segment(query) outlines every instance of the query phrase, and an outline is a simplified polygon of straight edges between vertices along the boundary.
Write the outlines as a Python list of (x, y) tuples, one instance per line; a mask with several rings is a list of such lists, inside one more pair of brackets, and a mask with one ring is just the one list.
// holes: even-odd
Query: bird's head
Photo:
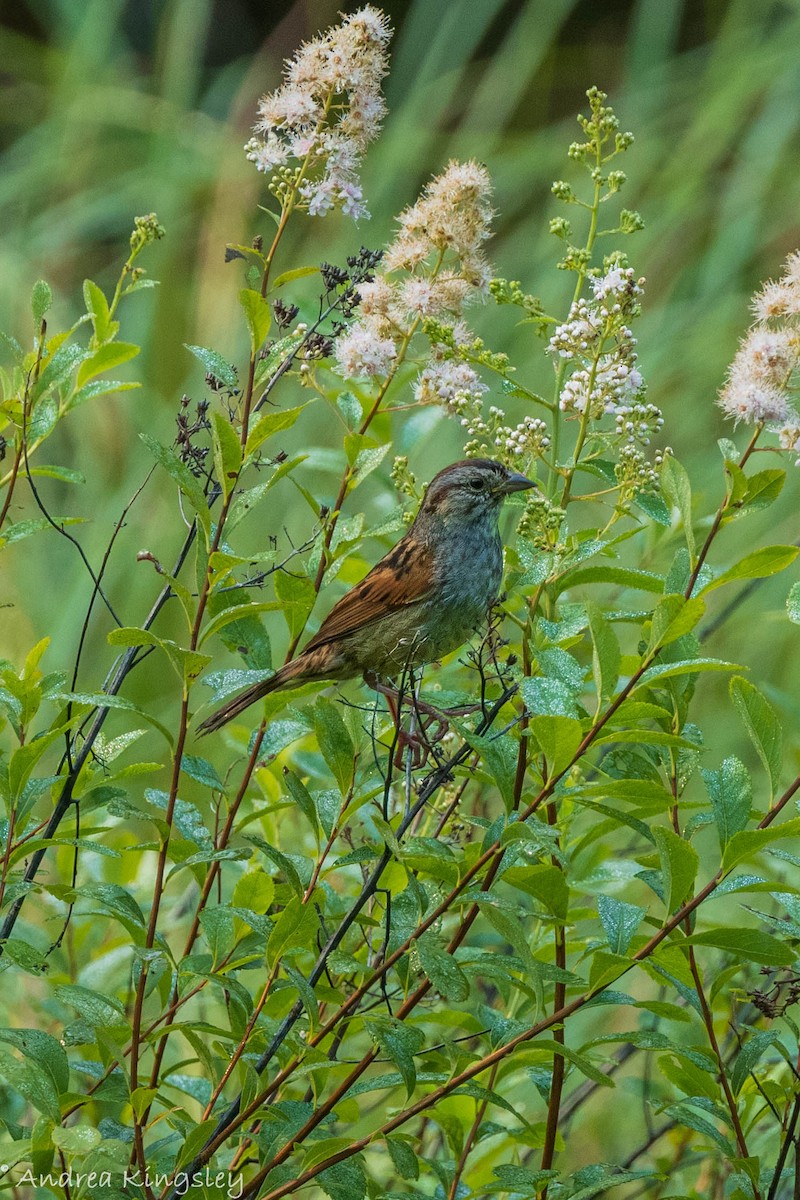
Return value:
[(425, 493), (419, 516), (436, 516), (447, 521), (458, 517), (470, 521), (496, 516), (506, 496), (513, 492), (525, 490), (538, 486), (532, 480), (494, 460), (477, 458), (459, 461), (445, 468), (434, 477)]

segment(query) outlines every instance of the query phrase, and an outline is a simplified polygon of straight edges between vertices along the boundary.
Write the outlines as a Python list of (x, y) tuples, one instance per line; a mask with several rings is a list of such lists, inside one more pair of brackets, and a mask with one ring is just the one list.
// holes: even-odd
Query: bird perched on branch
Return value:
[(535, 487), (535, 482), (492, 459), (473, 459), (456, 462), (439, 472), (428, 486), (414, 522), (404, 536), (365, 578), (340, 599), (298, 657), (279, 668), (271, 678), (254, 684), (208, 717), (198, 728), (200, 735), (215, 731), (263, 697), (279, 689), (314, 681), (348, 679), (362, 674), (371, 687), (410, 668), (439, 659), (462, 645), (481, 625), (498, 594), (502, 577), (502, 548), (497, 521), (504, 498), (511, 493)]

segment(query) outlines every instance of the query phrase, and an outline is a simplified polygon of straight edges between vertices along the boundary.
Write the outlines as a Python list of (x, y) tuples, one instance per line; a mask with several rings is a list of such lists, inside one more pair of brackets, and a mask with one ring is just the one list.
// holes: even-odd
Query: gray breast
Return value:
[(424, 619), (425, 635), (420, 661), (438, 658), (456, 649), (465, 642), (484, 624), (488, 608), (497, 597), (502, 579), (502, 547), (497, 529), (489, 530), (465, 530), (463, 536), (449, 539), (440, 559), (441, 586), (436, 599), (428, 602)]

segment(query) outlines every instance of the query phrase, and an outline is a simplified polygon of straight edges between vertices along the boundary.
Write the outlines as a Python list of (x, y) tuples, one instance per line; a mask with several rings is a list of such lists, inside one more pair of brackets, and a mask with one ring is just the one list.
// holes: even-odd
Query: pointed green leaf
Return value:
[(242, 463), (242, 446), (239, 438), (229, 421), (220, 412), (215, 411), (212, 416), (213, 455), (217, 479), (223, 491), (226, 500), (236, 484)]
[(732, 567), (708, 583), (703, 589), (704, 594), (726, 584), (737, 580), (766, 578), (782, 571), (792, 564), (800, 552), (800, 548), (790, 545), (777, 545), (761, 548), (747, 555)]
[(800, 583), (795, 583), (790, 590), (786, 604), (788, 617), (792, 623), (800, 625)]
[(593, 673), (598, 699), (598, 709), (602, 699), (613, 696), (619, 674), (620, 658), (620, 649), (615, 632), (596, 605), (588, 603), (586, 607), (593, 647)]
[(626, 954), (632, 938), (642, 920), (646, 915), (646, 909), (619, 900), (611, 896), (599, 895), (598, 900), (598, 910), (609, 945), (610, 950), (615, 954), (620, 955)]
[(548, 780), (552, 779), (568, 767), (573, 760), (583, 739), (583, 731), (579, 721), (566, 717), (554, 715), (540, 715), (532, 718), (529, 726), (532, 737), (546, 759)]
[(196, 513), (199, 521), (208, 538), (210, 534), (210, 516), (207, 499), (199, 482), (192, 474), (186, 465), (171, 448), (161, 445), (156, 439), (145, 433), (139, 435), (154, 457), (173, 479)]
[(653, 614), (649, 650), (653, 651), (668, 645), (692, 630), (704, 614), (705, 604), (698, 596), (687, 600), (683, 595), (671, 594), (663, 597), (657, 605)]
[(106, 342), (93, 352), (82, 364), (78, 372), (76, 380), (76, 390), (80, 388), (98, 375), (115, 368), (139, 354), (141, 348), (133, 343), (113, 342)]
[(681, 905), (690, 893), (697, 872), (699, 860), (697, 852), (691, 844), (676, 834), (673, 830), (663, 827), (654, 827), (653, 831), (654, 839), (658, 850), (665, 887), (667, 911), (672, 913)]
[(685, 937), (685, 942), (702, 946), (711, 946), (725, 951), (739, 958), (769, 966), (787, 966), (795, 960), (794, 950), (787, 944), (757, 929), (730, 928), (716, 928)]
[[(290, 409), (270, 410), (260, 415), (255, 424), (251, 427), (246, 445), (246, 454), (248, 458), (270, 437), (293, 426), (305, 406), (301, 405)], [(267, 481), (269, 486), (276, 480)]]
[(730, 695), (737, 710), (744, 723), (751, 740), (769, 777), (773, 793), (777, 790), (782, 766), (782, 729), (777, 716), (771, 705), (758, 689), (746, 679), (737, 676), (730, 682)]
[(38, 280), (34, 285), (31, 298), (31, 308), (35, 325), (39, 327), (45, 314), (52, 305), (52, 292), (48, 283), (43, 280)]
[(443, 998), (454, 1003), (461, 1003), (467, 1000), (470, 991), (469, 982), (453, 956), (440, 946), (436, 935), (428, 933), (415, 942), (423, 972), (436, 990)]
[(268, 335), (271, 324), (271, 311), (268, 303), (260, 293), (252, 289), (242, 289), (240, 293), (240, 301), (248, 328), (250, 333), (251, 347), (253, 354), (257, 353)]
[(745, 828), (749, 820), (752, 803), (752, 786), (749, 774), (743, 764), (736, 757), (727, 757), (718, 771), (703, 770), (702, 773), (711, 802), (723, 852), (732, 836)]
[(692, 504), (691, 487), (687, 471), (672, 454), (665, 456), (661, 472), (661, 488), (667, 503), (679, 511), (684, 529), (684, 533), (690, 554), (694, 558), (696, 550), (692, 520)]
[(406, 1087), (408, 1098), (412, 1094), (416, 1084), (416, 1068), (413, 1056), (420, 1051), (425, 1041), (424, 1034), (418, 1029), (392, 1017), (383, 1016), (365, 1019), (365, 1025), (369, 1034), (377, 1046), (396, 1066)]
[(209, 375), (231, 389), (236, 389), (238, 385), (238, 378), (235, 368), (223, 358), (220, 354), (213, 350), (205, 347), (189, 344), (184, 344), (185, 348), (191, 352), (201, 363)]

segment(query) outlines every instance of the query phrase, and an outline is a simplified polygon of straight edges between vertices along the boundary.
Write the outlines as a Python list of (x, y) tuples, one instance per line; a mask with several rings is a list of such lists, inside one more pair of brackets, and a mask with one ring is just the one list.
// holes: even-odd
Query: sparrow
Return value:
[(504, 567), (498, 523), (500, 510), (507, 494), (536, 487), (535, 482), (494, 460), (476, 458), (455, 462), (438, 473), (428, 486), (415, 519), (405, 535), (369, 573), (336, 603), (318, 630), (295, 659), (281, 666), (271, 678), (254, 684), (209, 716), (197, 729), (202, 736), (220, 728), (258, 700), (275, 691), (313, 681), (342, 680), (362, 675), (370, 686), (377, 687), (376, 680), (393, 678), (407, 669), (435, 661), (460, 647), (481, 625), (499, 592)]

